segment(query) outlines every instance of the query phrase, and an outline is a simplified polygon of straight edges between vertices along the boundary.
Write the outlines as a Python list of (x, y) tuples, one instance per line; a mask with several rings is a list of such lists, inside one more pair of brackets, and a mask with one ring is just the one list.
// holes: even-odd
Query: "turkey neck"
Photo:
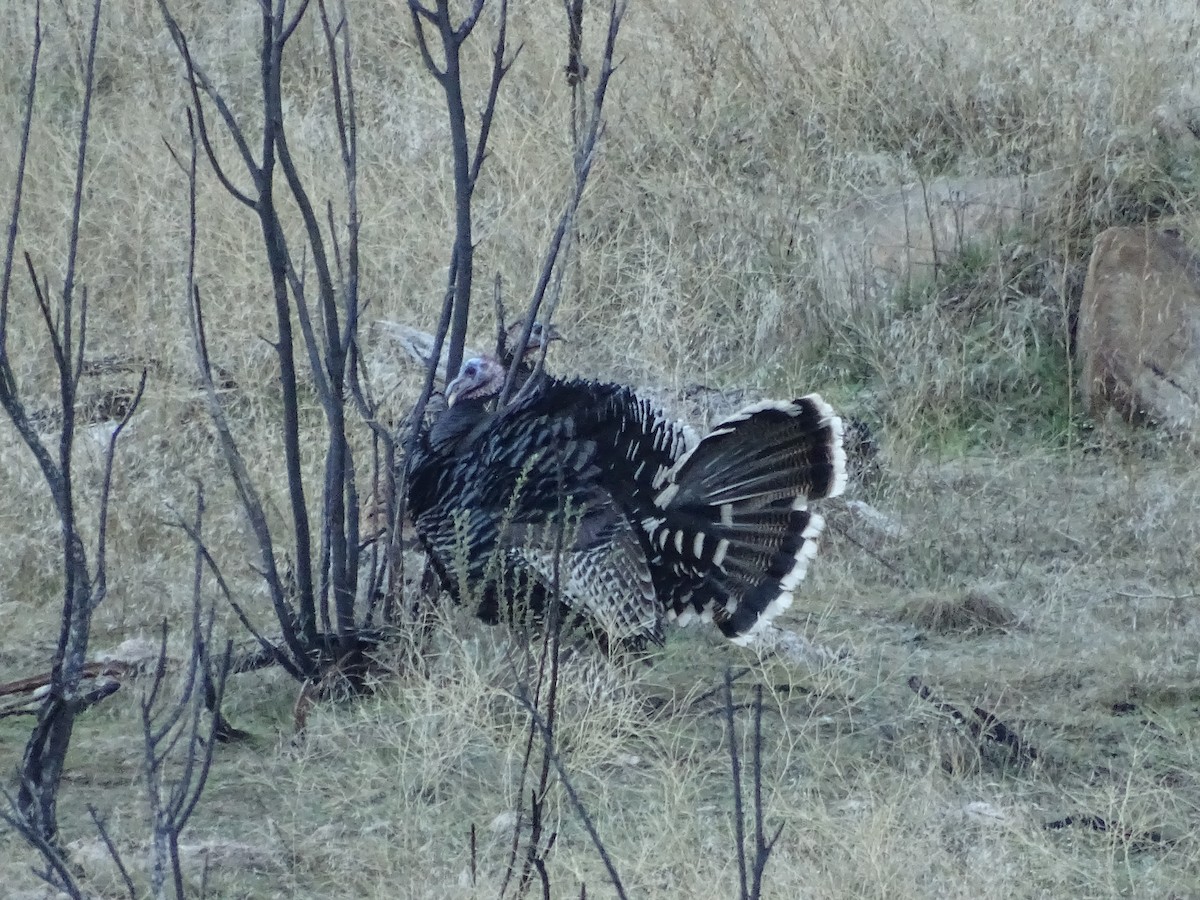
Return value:
[(483, 429), (491, 415), (487, 409), (488, 399), (465, 399), (457, 402), (443, 413), (434, 423), (430, 432), (430, 447), (435, 452), (447, 456), (456, 454), (468, 447)]

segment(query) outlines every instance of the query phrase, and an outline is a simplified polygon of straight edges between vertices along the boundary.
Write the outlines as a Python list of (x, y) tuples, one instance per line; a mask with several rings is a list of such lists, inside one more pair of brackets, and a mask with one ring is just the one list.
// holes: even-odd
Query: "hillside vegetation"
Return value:
[[(1068, 348), (1092, 236), (1108, 224), (1165, 223), (1194, 236), (1200, 160), (1195, 4), (1101, 0), (790, 3), (783, 0), (632, 2), (622, 28), (600, 155), (580, 215), (550, 370), (635, 384), (700, 426), (738, 401), (818, 391), (870, 426), (881, 450), (870, 476), (847, 493), (887, 515), (888, 529), (867, 528), (840, 500), (824, 505), (832, 526), (784, 624), (833, 651), (809, 667), (739, 649), (702, 630), (676, 631), (651, 665), (615, 666), (580, 647), (563, 664), (558, 737), (563, 762), (631, 897), (727, 897), (738, 893), (726, 724), (718, 685), (733, 666), (739, 704), (763, 686), (763, 789), (768, 829), (783, 827), (765, 874), (764, 897), (1200, 897), (1200, 472), (1192, 448), (1079, 416)], [(519, 678), (515, 636), (450, 607), (439, 611), (417, 668), (404, 641), (383, 655), (376, 691), (361, 699), (318, 703), (294, 735), (296, 685), (276, 670), (233, 678), (224, 711), (253, 740), (218, 748), (208, 788), (185, 836), (211, 897), (495, 897), (508, 860), (528, 721), (512, 695)], [(207, 531), (238, 599), (263, 629), (272, 622), (251, 539), (201, 401), (186, 321), (187, 181), (170, 154), (187, 142), (182, 67), (156, 7), (142, 0), (105, 0), (78, 266), (92, 305), (88, 357), (119, 362), (82, 388), (96, 402), (149, 367), (147, 394), (118, 452), (109, 525), (109, 587), (91, 643), (101, 651), (190, 616), (192, 543), (172, 522), (187, 514), (198, 479), (208, 493)], [(445, 286), (454, 211), (444, 96), (423, 65), (402, 0), (354, 0), (350, 7), (358, 107), (364, 315), (433, 331)], [(523, 47), (502, 89), (477, 199), (473, 344), (488, 345), (495, 276), (514, 310), (525, 303), (572, 180), (564, 14), (557, 3), (513, 4), (509, 42)], [(812, 236), (836, 209), (901, 185), (948, 175), (1044, 176), (1052, 186), (1036, 223), (972, 247), (899, 291), (884, 316), (849, 322), (817, 288)], [(212, 357), (226, 375), (229, 411), (275, 528), (287, 529), (270, 288), (257, 221), (200, 169), (197, 278), (204, 291)], [(34, 462), (6, 420), (0, 439), (0, 683), (45, 670), (54, 651), (60, 594), (58, 523)], [(42, 6), (46, 34), (18, 246), (53, 283), (62, 276), (89, 3), (63, 0)], [(136, 680), (87, 713), (77, 727), (61, 799), (64, 841), (93, 842), (92, 804), (130, 859), (141, 860), (146, 840)], [(311, 15), (290, 46), (285, 82), (285, 121), (312, 197), (342, 203), (324, 45)], [(255, 103), (258, 4), (244, 0), (179, 0), (170, 4), (234, 108)], [(0, 4), (0, 198), (9, 209), (33, 34), (33, 3)], [(559, 837), (546, 859), (554, 896), (611, 896), (604, 867), (559, 781), (553, 781), (545, 812)], [(33, 407), (53, 407), (56, 387), (40, 312), (26, 291), (8, 314), (18, 376)], [(365, 326), (368, 361), (397, 423), (417, 396), (420, 372)], [(909, 687), (914, 675), (956, 709), (991, 711), (1037, 753), (970, 734)], [(0, 878), (10, 897), (43, 897), (33, 851), (0, 825)], [(86, 506), (100, 496), (103, 446), (86, 433), (78, 445), (78, 485)], [(493, 9), (465, 53), (468, 91), (485, 90)], [(31, 721), (0, 718), (0, 773), (11, 778)], [(126, 896), (100, 852), (79, 857), (96, 896)], [(316, 484), (325, 447), (314, 437), (302, 462)], [(601, 13), (588, 7), (585, 52), (600, 45)], [(234, 614), (217, 604), (221, 633), (244, 639)], [(302, 386), (304, 425), (319, 420), (318, 400)], [(739, 707), (737, 738), (751, 752), (750, 714)]]

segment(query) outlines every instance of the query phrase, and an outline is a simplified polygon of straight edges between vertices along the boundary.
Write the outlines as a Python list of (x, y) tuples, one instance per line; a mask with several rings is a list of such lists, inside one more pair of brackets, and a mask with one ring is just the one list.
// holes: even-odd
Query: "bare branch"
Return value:
[[(344, 256), (330, 201), (326, 201), (328, 232), (318, 215), (319, 206), (303, 178), (284, 126), (283, 72), (285, 47), (311, 5), (305, 0), (290, 9), (284, 0), (261, 0), (259, 33), (261, 150), (255, 160), (243, 130), (209, 78), (191, 56), (179, 26), (164, 7), (162, 12), (187, 68), (199, 137), (211, 165), (217, 166), (204, 123), (202, 96), (213, 104), (240, 151), (255, 187), (251, 204), (259, 220), (271, 282), (277, 331), (271, 342), (279, 360), (281, 413), (296, 589), (287, 597), (275, 563), (272, 539), (259, 501), (221, 414), (215, 411), (214, 392), (205, 385), (222, 447), (263, 558), (262, 570), (295, 665), (310, 676), (333, 649), (318, 627), (330, 632), (330, 596), (337, 613), (339, 656), (360, 651), (355, 612), (359, 573), (359, 506), (354, 458), (346, 426), (347, 378), (353, 395), (357, 390), (358, 267), (357, 128), (351, 61), (351, 34), (343, 2), (335, 22), (329, 0), (318, 0), (319, 14), (326, 42), (333, 107), (346, 182), (348, 210)], [(325, 415), (327, 444), (319, 525), (312, 521), (303, 464), (298, 370), (293, 345), (297, 320), (312, 378)], [(188, 296), (196, 346), (205, 382), (211, 382), (199, 291), (190, 282)], [(276, 191), (285, 190), (304, 222), (298, 250), (289, 249)], [(316, 291), (305, 283), (311, 263)], [(283, 178), (274, 178), (277, 165)], [(188, 179), (194, 181), (194, 162)]]
[(626, 3), (615, 0), (610, 6), (608, 27), (600, 74), (593, 96), (588, 128), (576, 158), (574, 190), (560, 218), (547, 250), (524, 322), (523, 331), (512, 348), (513, 360), (497, 403), (502, 406), (510, 399), (516, 380), (518, 365), (527, 345), (534, 322), (540, 319), (548, 326), (550, 318), (539, 316), (541, 305), (555, 269), (559, 262), (562, 249), (581, 202), (604, 130), (603, 109), (610, 78), (615, 70), (614, 63), (615, 45)]
[(24, 257), (32, 288), (49, 338), (57, 369), (60, 373), (67, 368), (67, 360), (59, 329), (59, 323), (56, 322), (45, 292), (39, 282), (36, 270), (29, 253), (25, 252)]
[(106, 823), (94, 805), (88, 804), (88, 812), (111, 858), (116, 866), (124, 884), (130, 900), (137, 900), (137, 892), (127, 868), (108, 831)]
[[(51, 337), (58, 374), (62, 422), (57, 465), (34, 429), (21, 402), (6, 340), (0, 344), (0, 401), (40, 466), (56, 506), (60, 525), (63, 592), (60, 624), (49, 688), (43, 698), (36, 725), (27, 741), (21, 767), (21, 777), (16, 806), (27, 827), (49, 845), (58, 840), (57, 796), (77, 714), (111, 692), (107, 685), (80, 696), (79, 689), (85, 666), (95, 601), (83, 542), (77, 527), (71, 472), (72, 448), (76, 413), (74, 401), (82, 350), (72, 335), (72, 310), (95, 68), (94, 64), (101, 4), (93, 0), (75, 162), (76, 167), (69, 222), (67, 256), (57, 323), (51, 311), (47, 287), (38, 281), (29, 256), (25, 256), (38, 305)], [(5, 291), (10, 287), (11, 261), (6, 264)], [(10, 229), (15, 228), (20, 206), (15, 206)], [(86, 339), (86, 325), (81, 323), (79, 341)], [(86, 322), (86, 292), (81, 320)], [(40, 25), (34, 39), (40, 41)]]
[[(451, 317), (446, 369), (456, 373), (461, 364), (468, 326), (473, 277), (472, 198), (480, 167), (486, 155), (486, 142), (495, 108), (494, 93), (507, 70), (503, 60), (506, 35), (507, 3), (501, 5), (499, 32), (495, 51), (489, 97), (474, 150), (470, 147), (464, 103), (461, 58), (462, 45), (476, 25), (484, 0), (475, 0), (470, 13), (456, 28), (451, 20), (449, 2), (438, 0), (436, 12), (423, 6), (416, 0), (408, 0), (419, 46), (426, 66), (438, 81), (445, 95), (453, 163), (454, 209), (454, 241), (448, 278), (454, 295)], [(444, 68), (439, 69), (432, 57), (424, 29), (426, 21), (436, 29), (445, 61)]]
[(526, 694), (522, 693), (515, 696), (519, 703), (523, 706), (546, 741), (546, 745), (543, 751), (545, 757), (554, 768), (576, 814), (584, 826), (608, 874), (617, 897), (626, 900), (628, 896), (618, 871), (597, 829), (581, 799), (560, 756), (552, 744), (552, 733), (540, 713), (535, 702)]
[(200, 535), (189, 522), (180, 519), (171, 524), (184, 530), (202, 555), (206, 565), (216, 581), (219, 589), (245, 628), (274, 662), (282, 667), (290, 676), (302, 681), (307, 676), (298, 669), (281, 649), (261, 634), (254, 626), (242, 607), (234, 598), (233, 593), (218, 564)]
[[(16, 238), (18, 232), (26, 164), (30, 142), (31, 126), (35, 100), (39, 60), (42, 43), (42, 34), (40, 13), (42, 4), (37, 0), (34, 15), (34, 35), (25, 105), (25, 113), (21, 128), (14, 190), (7, 237), (3, 268), (0, 272), (0, 352), (7, 347), (7, 317), (11, 279), (13, 269)], [(8, 354), (4, 354), (6, 367)]]
[(447, 75), (446, 70), (439, 68), (433, 58), (427, 42), (422, 18), (436, 26), (438, 25), (438, 19), (434, 12), (425, 7), (415, 0), (410, 0), (409, 4), (413, 26), (422, 58), (428, 70), (438, 82), (443, 82)]
[(98, 606), (106, 594), (107, 583), (106, 572), (107, 524), (115, 454), (118, 438), (137, 410), (143, 396), (147, 380), (147, 369), (143, 368), (137, 389), (122, 418), (110, 436), (105, 456), (104, 473), (99, 503), (99, 514), (95, 574), (93, 580), (94, 584), (93, 603)]
[(71, 332), (71, 313), (81, 218), (91, 104), (94, 90), (94, 65), (101, 7), (101, 0), (94, 0), (86, 61), (83, 104), (80, 116), (80, 128), (77, 150), (75, 177), (65, 271), (62, 292), (63, 319), (61, 339), (65, 346), (72, 347)]
[(502, 278), (498, 271), (494, 276), (493, 287), (493, 302), (496, 330), (495, 356), (499, 359), (503, 359), (507, 351), (507, 317), (503, 301), (502, 290)]
[(520, 45), (506, 63), (504, 57), (506, 47), (508, 0), (501, 0), (498, 31), (493, 50), (493, 65), (485, 107), (481, 115), (479, 136), (471, 166), (469, 181), (472, 189), (474, 189), (485, 158), (501, 82), (508, 73), (521, 51)]
[(298, 26), (308, 8), (309, 0), (302, 0), (299, 7), (292, 17), (291, 21), (284, 25), (278, 39), (280, 49), (287, 43)]
[[(471, 11), (454, 32), (455, 36), (460, 44), (467, 39), (474, 28), (485, 4), (487, 0), (474, 0), (473, 6)], [(441, 6), (447, 5), (444, 1)]]
[(745, 851), (745, 827), (741, 776), (742, 772), (734, 714), (734, 704), (732, 690), (733, 679), (728, 667), (725, 673), (725, 711), (730, 763), (730, 770), (733, 801), (733, 813), (740, 893), (741, 900), (749, 900)]
[(0, 808), (0, 819), (16, 832), (40, 854), (47, 867), (43, 870), (35, 870), (36, 875), (55, 889), (65, 892), (74, 900), (85, 900), (85, 895), (79, 885), (62, 851), (53, 840), (48, 837), (28, 819), (21, 807), (19, 799), (12, 796), (6, 787), (0, 786), (0, 793), (7, 808)]
[(299, 669), (307, 672), (314, 664), (291, 624), (291, 613), (275, 563), (273, 543), (263, 508), (218, 397), (207, 346), (200, 290), (194, 279), (197, 237), (196, 214), (196, 192), (197, 132), (190, 114), (188, 118), (190, 145), (188, 169), (188, 188), (189, 230), (187, 268), (188, 314), (198, 371), (210, 414), (237, 492), (259, 546), (261, 560), (273, 606), (279, 619), (285, 643), (293, 656), (294, 665), (291, 670)]
[(202, 89), (216, 108), (237, 148), (245, 166), (257, 185), (261, 184), (262, 175), (241, 129), (224, 99), (192, 56), (185, 36), (166, 4), (166, 0), (157, 0), (158, 6), (174, 42), (184, 62), (200, 139), (210, 165), (225, 190), (239, 202), (248, 207), (255, 208), (257, 203), (234, 185), (220, 164), (210, 139), (200, 95)]
[(78, 335), (76, 339), (74, 357), (70, 371), (70, 394), (73, 399), (78, 396), (78, 391), (84, 368), (84, 355), (86, 346), (89, 303), (89, 294), (88, 289), (86, 285), (81, 288), (78, 320)]

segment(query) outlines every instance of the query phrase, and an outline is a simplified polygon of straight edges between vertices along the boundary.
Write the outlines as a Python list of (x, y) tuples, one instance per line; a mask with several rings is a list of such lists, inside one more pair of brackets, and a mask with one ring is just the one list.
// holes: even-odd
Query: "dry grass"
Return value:
[[(672, 392), (696, 383), (791, 395), (816, 387), (882, 426), (883, 473), (864, 495), (903, 524), (904, 536), (830, 534), (789, 623), (823, 643), (852, 647), (851, 661), (811, 673), (748, 657), (703, 632), (681, 632), (651, 669), (613, 672), (583, 653), (567, 667), (561, 712), (564, 758), (633, 896), (732, 896), (736, 891), (726, 754), (717, 702), (691, 703), (733, 663), (770, 688), (764, 750), (768, 819), (786, 826), (767, 875), (770, 896), (1196, 896), (1200, 877), (1200, 672), (1196, 667), (1200, 484), (1193, 453), (1139, 436), (1084, 431), (1073, 412), (1065, 351), (1075, 271), (1097, 226), (1164, 213), (1194, 231), (1195, 158), (1154, 137), (1152, 109), (1188, 93), (1197, 12), (1190, 3), (815, 4), (692, 1), (635, 5), (626, 23), (603, 155), (587, 198), (562, 325), (573, 341), (553, 366)], [(505, 863), (523, 733), (505, 635), (450, 611), (424, 676), (397, 669), (367, 701), (318, 706), (302, 743), (290, 736), (293, 686), (270, 676), (238, 677), (228, 713), (257, 736), (254, 745), (222, 749), (190, 839), (244, 844), (211, 857), (214, 896), (492, 897)], [(182, 311), (185, 186), (165, 147), (184, 134), (180, 67), (151, 3), (109, 0), (105, 11), (80, 270), (94, 298), (93, 355), (124, 353), (152, 365), (151, 387), (121, 452), (111, 525), (111, 594), (98, 615), (94, 645), (108, 648), (187, 608), (189, 547), (165, 521), (187, 506), (195, 476), (209, 485), (209, 530), (244, 600), (263, 623), (270, 620), (247, 535), (196, 397)], [(404, 2), (356, 3), (364, 279), (372, 315), (429, 328), (443, 289), (452, 204), (441, 98), (418, 62)], [(830, 209), (898, 182), (942, 174), (1052, 173), (1062, 199), (1042, 230), (975, 254), (908, 295), (884, 321), (834, 326), (815, 295), (807, 232)], [(478, 286), (500, 273), (514, 302), (527, 295), (569, 174), (560, 10), (546, 4), (515, 9), (512, 31), (526, 45), (504, 93), (478, 203)], [(206, 176), (201, 183), (199, 277), (209, 305), (214, 357), (236, 380), (232, 413), (278, 528), (284, 525), (268, 307), (257, 225)], [(0, 429), (0, 680), (43, 668), (53, 647), (56, 526), (33, 464), (11, 431)], [(51, 280), (59, 276), (79, 92), (82, 3), (51, 3), (20, 245)], [(135, 688), (86, 715), (62, 797), (67, 839), (90, 838), (85, 803), (110, 811), (118, 841), (133, 850), (145, 836), (136, 784)], [(315, 197), (339, 197), (318, 39), (302, 32), (287, 74), (288, 122)], [(253, 100), (254, 3), (177, 3), (194, 48), (240, 107)], [(27, 4), (5, 4), (0, 21), (0, 185), (11, 185), (31, 17)], [(1018, 766), (991, 747), (976, 747), (905, 686), (915, 673), (956, 706), (990, 708), (1044, 753), (1036, 765)], [(560, 839), (549, 861), (558, 896), (605, 895), (602, 867), (558, 787), (549, 802)], [(45, 341), (23, 284), (11, 319), (24, 387), (39, 407), (53, 403)], [(35, 891), (27, 852), (0, 831), (0, 876), (14, 893)], [(99, 443), (81, 439), (79, 488), (90, 503), (99, 491)], [(1040, 827), (1070, 814), (1118, 819), (1128, 833)], [(0, 721), (0, 766), (11, 772), (28, 723)], [(470, 885), (467, 831), (479, 828), (478, 887)], [(98, 865), (88, 883), (100, 893), (116, 889)], [(404, 410), (412, 384), (401, 378), (394, 408)], [(1153, 829), (1173, 842), (1147, 845), (1138, 836)], [(305, 462), (316, 478), (320, 441)], [(105, 376), (97, 392), (134, 376)]]

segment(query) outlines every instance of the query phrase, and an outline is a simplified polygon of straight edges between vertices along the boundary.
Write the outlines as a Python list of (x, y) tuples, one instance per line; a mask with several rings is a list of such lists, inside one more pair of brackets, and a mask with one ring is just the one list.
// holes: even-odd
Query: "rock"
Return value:
[(990, 826), (1006, 826), (1014, 824), (1014, 817), (996, 805), (983, 801), (972, 801), (964, 804), (961, 809), (962, 816), (968, 822)]
[(833, 648), (813, 643), (804, 637), (793, 631), (772, 625), (768, 625), (759, 632), (750, 646), (763, 657), (775, 656), (790, 664), (818, 671), (831, 665), (851, 662), (852, 653), (848, 647)]
[(1129, 423), (1158, 425), (1173, 434), (1195, 436), (1200, 429), (1200, 259), (1175, 232), (1136, 228), (1110, 228), (1096, 237), (1079, 313), (1076, 343), (1080, 389), (1085, 410), (1100, 420), (1112, 410)]
[(908, 537), (908, 531), (896, 516), (884, 512), (861, 500), (852, 499), (845, 501), (844, 505), (851, 514), (855, 522), (860, 523), (868, 531), (879, 537), (902, 539)]
[(496, 834), (506, 833), (512, 830), (519, 820), (519, 816), (517, 812), (513, 811), (504, 811), (495, 816), (488, 826), (490, 831)]
[[(403, 324), (380, 319), (371, 323), (367, 339), (374, 349), (388, 348), (394, 350), (401, 361), (420, 368), (426, 367), (432, 354), (436, 335)], [(447, 378), (445, 367), (446, 349), (444, 345), (438, 364), (438, 377), (444, 382)], [(480, 355), (482, 351), (467, 346), (464, 350), (464, 360)]]
[(143, 670), (157, 661), (161, 646), (156, 642), (139, 636), (126, 639), (113, 651), (99, 651), (94, 654), (94, 661), (102, 663), (122, 663), (134, 669)]

